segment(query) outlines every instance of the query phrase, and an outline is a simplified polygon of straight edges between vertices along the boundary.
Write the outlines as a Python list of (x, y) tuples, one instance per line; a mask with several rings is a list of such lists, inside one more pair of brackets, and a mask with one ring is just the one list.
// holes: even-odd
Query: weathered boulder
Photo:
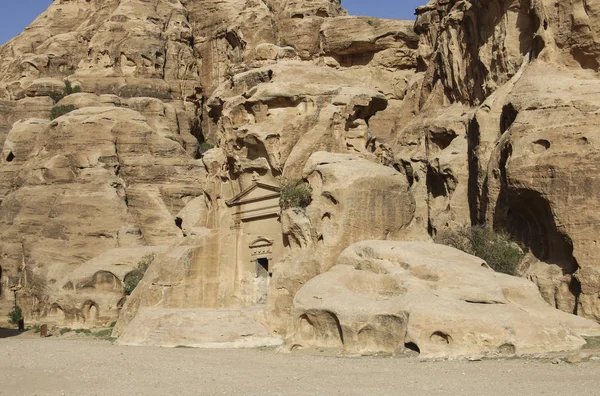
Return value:
[(367, 160), (357, 155), (317, 152), (310, 157), (303, 172), (305, 179), (309, 181), (312, 188), (312, 203), (305, 209), (289, 209), (282, 214), (282, 227), (291, 249), (288, 255), (275, 267), (268, 309), (277, 315), (270, 320), (274, 329), (283, 334), (292, 326), (290, 314), (285, 308), (291, 305), (292, 300), (299, 288), (311, 278), (330, 269), (343, 249), (354, 243), (365, 239), (394, 240), (410, 239), (427, 240), (429, 236), (413, 223), (415, 204), (404, 175), (392, 168)]
[(311, 280), (299, 290), (294, 299), (294, 334), (287, 342), (289, 348), (312, 347), (336, 348), (347, 353), (402, 353), (407, 348), (418, 351), (424, 357), (495, 356), (510, 356), (547, 352), (576, 350), (586, 343), (582, 336), (600, 335), (600, 325), (592, 321), (558, 311), (544, 302), (534, 284), (524, 279), (496, 273), (480, 259), (446, 246), (419, 242), (364, 241), (350, 246), (340, 256), (335, 267)]

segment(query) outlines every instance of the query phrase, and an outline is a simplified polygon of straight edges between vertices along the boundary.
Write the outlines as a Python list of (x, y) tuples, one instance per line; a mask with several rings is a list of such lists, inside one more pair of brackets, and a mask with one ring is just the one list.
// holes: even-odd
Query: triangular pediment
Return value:
[(280, 196), (280, 187), (271, 185), (263, 183), (256, 182), (235, 196), (231, 200), (227, 201), (227, 205), (230, 206), (240, 205), (248, 202), (252, 202), (274, 198)]

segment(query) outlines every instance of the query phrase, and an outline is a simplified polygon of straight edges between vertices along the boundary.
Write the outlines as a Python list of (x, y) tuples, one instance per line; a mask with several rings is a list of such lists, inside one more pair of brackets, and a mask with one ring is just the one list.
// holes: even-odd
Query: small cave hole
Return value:
[(517, 118), (518, 112), (512, 103), (509, 103), (503, 106), (502, 112), (500, 120), (500, 130), (503, 135), (512, 125)]
[(453, 141), (459, 136), (455, 131), (449, 130), (445, 131), (436, 133), (430, 133), (430, 139), (431, 143), (435, 144), (439, 149), (439, 150), (443, 150), (450, 146)]
[(335, 206), (336, 204), (337, 206), (338, 202), (330, 193), (326, 192), (324, 192), (323, 195), (324, 196), (330, 200)]
[(534, 150), (535, 151), (543, 151), (547, 150), (551, 147), (551, 143), (547, 140), (545, 139), (540, 139), (533, 142), (533, 144), (537, 146), (536, 147)]
[(537, 59), (542, 51), (543, 51), (546, 45), (545, 41), (544, 40), (542, 36), (536, 35), (533, 39), (531, 44), (530, 57), (531, 60)]
[(582, 137), (578, 139), (577, 142), (578, 145), (586, 145), (590, 144), (590, 142), (588, 138), (586, 137)]
[(409, 342), (404, 344), (405, 348), (412, 351), (417, 353), (420, 354), (420, 350), (416, 343), (410, 342)]
[(450, 344), (452, 341), (452, 337), (448, 334), (444, 332), (440, 331), (435, 331), (430, 337), (431, 340), (442, 344)]
[(323, 215), (321, 220), (327, 219), (331, 220), (331, 213), (327, 212), (324, 214)]
[(13, 152), (10, 152), (6, 158), (6, 162), (12, 162), (14, 160), (15, 156), (14, 156)]
[(175, 224), (179, 229), (183, 229), (182, 228), (183, 219), (179, 217), (176, 217), (175, 220)]
[(449, 195), (447, 189), (446, 182), (443, 176), (437, 172), (436, 173), (432, 167), (428, 167), (427, 174), (427, 184), (429, 189), (429, 193), (435, 198)]
[(513, 355), (516, 353), (516, 349), (514, 345), (509, 343), (505, 343), (498, 348), (498, 352), (503, 355)]

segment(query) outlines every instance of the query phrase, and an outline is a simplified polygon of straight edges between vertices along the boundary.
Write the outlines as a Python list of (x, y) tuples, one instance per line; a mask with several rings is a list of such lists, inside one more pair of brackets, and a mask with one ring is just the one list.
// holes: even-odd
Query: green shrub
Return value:
[(494, 271), (516, 276), (518, 267), (525, 254), (518, 244), (507, 233), (497, 233), (490, 229), (483, 227), (475, 226), (473, 227), (464, 227), (458, 230), (446, 231), (438, 234), (435, 239), (436, 242), (456, 248), (472, 255), (482, 258)]
[(280, 206), (283, 210), (291, 208), (306, 208), (311, 202), (312, 189), (310, 185), (302, 180), (286, 180), (281, 184), (280, 199)]
[(61, 116), (71, 112), (77, 109), (74, 105), (63, 105), (59, 106), (56, 106), (51, 109), (50, 116), (51, 120), (53, 120)]
[(48, 94), (48, 96), (56, 103), (58, 102), (66, 96), (63, 92), (57, 91), (55, 91)]
[(78, 86), (73, 87), (70, 81), (67, 80), (65, 83), (65, 87), (64, 87), (63, 91), (57, 91), (51, 92), (48, 96), (52, 98), (55, 103), (59, 102), (62, 99), (67, 96), (72, 94), (81, 92), (81, 88), (82, 87)]
[(92, 334), (96, 337), (102, 338), (109, 337), (112, 333), (112, 329), (103, 329)]
[(65, 83), (65, 88), (64, 90), (65, 96), (71, 95), (72, 94), (81, 92), (81, 88), (82, 87), (78, 86), (73, 87), (70, 81), (68, 79)]
[(23, 319), (22, 311), (20, 307), (16, 304), (13, 309), (9, 314), (9, 323), (16, 325), (20, 322), (19, 321)]
[(154, 253), (149, 253), (142, 257), (143, 258), (139, 261), (136, 269), (128, 274), (126, 276), (124, 280), (124, 291), (126, 295), (130, 295), (137, 286), (143, 277), (146, 271), (154, 259), (155, 256)]
[(203, 154), (209, 150), (214, 148), (214, 145), (211, 144), (207, 142), (202, 142), (201, 144), (200, 142), (199, 150), (200, 154)]

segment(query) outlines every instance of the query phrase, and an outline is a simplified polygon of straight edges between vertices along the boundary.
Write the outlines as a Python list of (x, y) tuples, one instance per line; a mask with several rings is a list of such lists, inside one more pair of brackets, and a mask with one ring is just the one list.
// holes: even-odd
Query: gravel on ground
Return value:
[(414, 358), (364, 357), (351, 358), (299, 353), (277, 353), (272, 350), (222, 350), (120, 346), (104, 341), (81, 338), (66, 339), (23, 337), (0, 338), (0, 395), (270, 395), (515, 395), (600, 395), (600, 361), (591, 361), (572, 364), (547, 360), (518, 359), (471, 361), (424, 361)]

